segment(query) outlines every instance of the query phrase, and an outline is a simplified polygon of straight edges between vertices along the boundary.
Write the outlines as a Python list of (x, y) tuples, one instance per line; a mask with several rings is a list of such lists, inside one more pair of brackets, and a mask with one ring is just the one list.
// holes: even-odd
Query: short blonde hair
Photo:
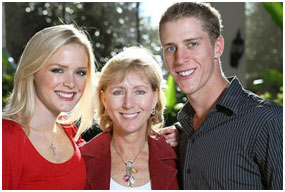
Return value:
[(162, 91), (163, 78), (161, 69), (151, 52), (146, 49), (142, 47), (130, 47), (125, 49), (123, 51), (109, 60), (102, 69), (99, 79), (97, 89), (96, 95), (97, 111), (96, 109), (97, 120), (100, 126), (103, 131), (112, 131), (112, 122), (106, 111), (101, 98), (101, 91), (105, 91), (108, 85), (112, 84), (114, 82), (122, 82), (127, 73), (134, 72), (143, 78), (147, 79), (150, 83), (153, 91), (158, 91), (158, 101), (155, 107), (156, 113), (150, 116), (148, 120), (147, 129), (147, 134), (150, 134), (151, 130), (156, 131), (164, 126), (164, 118), (163, 114), (165, 107), (166, 99), (163, 90)]
[[(95, 71), (95, 59), (91, 44), (84, 32), (76, 28), (72, 25), (58, 25), (56, 26), (48, 27), (36, 33), (28, 42), (21, 56), (16, 73), (15, 74), (13, 90), (3, 111), (3, 118), (14, 120), (22, 126), (27, 134), (29, 133), (29, 123), (34, 113), (35, 105), (35, 97), (34, 76), (40, 69), (44, 67), (51, 56), (61, 47), (70, 43), (76, 43), (82, 45), (85, 49), (88, 56), (88, 65), (86, 86), (81, 98), (70, 114), (69, 118), (64, 122), (69, 122), (77, 120), (81, 117), (81, 123), (75, 139), (78, 139), (80, 133), (84, 131), (87, 127), (91, 126), (93, 117), (93, 109), (91, 104), (92, 100), (93, 85), (92, 81)], [(58, 119), (59, 122), (63, 122)]]

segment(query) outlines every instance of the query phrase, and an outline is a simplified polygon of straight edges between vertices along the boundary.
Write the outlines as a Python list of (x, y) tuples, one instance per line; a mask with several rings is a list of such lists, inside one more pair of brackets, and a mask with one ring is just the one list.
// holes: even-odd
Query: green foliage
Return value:
[(274, 22), (278, 25), (281, 30), (283, 30), (283, 4), (280, 2), (264, 2), (263, 4), (266, 9), (271, 16)]
[(276, 92), (278, 92), (280, 88), (283, 84), (283, 74), (274, 69), (271, 69), (271, 70), (260, 73), (257, 75), (257, 79), (261, 79), (262, 81), (262, 83), (254, 86), (254, 91), (258, 92), (259, 91), (268, 91), (272, 93), (276, 94)]
[[(247, 16), (246, 24), (247, 32), (246, 51), (248, 79), (246, 88), (265, 98), (273, 100), (283, 106), (283, 94), (281, 90), (283, 90), (283, 73), (282, 75), (283, 67), (283, 35), (282, 31), (283, 27), (283, 4), (280, 2), (266, 2), (262, 3), (248, 3)], [(260, 83), (255, 83), (257, 79)]]
[(283, 106), (283, 86), (281, 86), (278, 93), (275, 95), (270, 94), (272, 93), (266, 92), (260, 95), (261, 97), (272, 100), (278, 104), (282, 106)]
[(170, 113), (173, 109), (173, 108), (177, 101), (176, 98), (176, 84), (173, 77), (170, 74), (168, 77), (167, 84), (168, 88), (165, 92), (166, 98), (166, 109), (167, 107), (166, 113)]
[(6, 74), (2, 74), (2, 89), (3, 93), (2, 98), (2, 105), (4, 106), (7, 102), (11, 89), (12, 91), (13, 85), (13, 80), (14, 76), (12, 75)]
[(165, 91), (166, 99), (167, 99), (166, 106), (166, 110), (164, 114), (165, 118), (165, 125), (168, 126), (172, 125), (177, 122), (177, 113), (181, 110), (184, 105), (185, 101), (187, 100), (184, 94), (179, 90), (177, 90), (177, 87), (174, 79), (169, 73), (168, 77), (167, 82), (168, 89)]
[(278, 70), (271, 69), (271, 70), (260, 73), (256, 76), (256, 79), (261, 80), (261, 83), (253, 85), (252, 90), (261, 96), (265, 98), (273, 100), (277, 103), (281, 105), (283, 105), (283, 74), (277, 71)]
[(10, 92), (11, 90), (12, 92), (15, 67), (12, 58), (8, 56), (8, 54), (7, 50), (2, 49), (2, 67), (3, 71), (6, 71), (6, 73), (3, 73), (2, 76), (2, 106), (4, 106), (7, 102)]

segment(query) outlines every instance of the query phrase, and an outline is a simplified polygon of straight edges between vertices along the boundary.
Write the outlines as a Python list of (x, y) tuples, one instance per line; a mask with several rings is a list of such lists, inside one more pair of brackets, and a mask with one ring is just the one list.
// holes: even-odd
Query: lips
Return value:
[(133, 119), (138, 116), (139, 112), (135, 113), (120, 113), (123, 117), (129, 119)]
[(180, 75), (178, 76), (185, 77), (190, 76), (196, 69), (192, 69), (188, 70), (179, 72), (176, 72)]
[(73, 98), (73, 97), (75, 94), (75, 92), (68, 92), (70, 93), (64, 92), (56, 91), (56, 94), (62, 98), (65, 99), (69, 99)]

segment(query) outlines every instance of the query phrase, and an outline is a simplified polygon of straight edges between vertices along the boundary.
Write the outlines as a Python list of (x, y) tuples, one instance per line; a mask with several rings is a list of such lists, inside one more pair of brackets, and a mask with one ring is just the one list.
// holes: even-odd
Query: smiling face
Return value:
[(111, 83), (107, 86), (106, 90), (101, 92), (102, 101), (107, 112), (112, 121), (113, 125), (113, 130), (117, 132), (126, 133), (140, 132), (145, 135), (147, 126), (147, 121), (150, 117), (151, 111), (156, 105), (158, 100), (158, 96), (157, 91), (153, 91), (150, 83), (147, 79), (143, 78), (133, 71), (131, 71), (124, 77), (123, 81)]
[(36, 93), (36, 108), (41, 110), (39, 112), (44, 112), (44, 110), (48, 110), (57, 115), (61, 112), (68, 112), (72, 110), (78, 102), (84, 90), (86, 82), (86, 76), (88, 68), (88, 56), (85, 48), (81, 45), (74, 43), (70, 43), (59, 48), (50, 58), (45, 66), (36, 73), (34, 77), (34, 81)]
[(162, 25), (160, 36), (163, 48), (163, 55), (169, 71), (182, 91), (189, 96), (206, 89), (211, 86), (212, 80), (216, 78), (215, 76), (219, 70), (219, 65), (218, 60), (222, 53), (223, 49), (223, 44), (221, 44), (222, 38), (218, 38), (214, 46), (212, 45), (208, 35), (203, 29), (199, 19), (192, 17), (190, 18), (183, 18), (167, 22)]

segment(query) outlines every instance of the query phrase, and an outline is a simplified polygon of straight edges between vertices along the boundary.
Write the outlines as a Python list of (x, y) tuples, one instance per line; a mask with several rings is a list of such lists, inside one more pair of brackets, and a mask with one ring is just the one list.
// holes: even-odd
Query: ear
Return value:
[(152, 109), (155, 108), (158, 102), (158, 99), (159, 95), (158, 97), (159, 93), (158, 95), (159, 92), (157, 88), (156, 91), (154, 93), (154, 97), (152, 101)]
[(101, 90), (100, 94), (101, 100), (105, 108), (106, 108), (106, 98), (105, 94), (103, 90)]
[(223, 36), (219, 36), (216, 41), (214, 47), (214, 52), (215, 50), (214, 54), (214, 58), (216, 59), (220, 58), (223, 52), (224, 48), (224, 40)]

